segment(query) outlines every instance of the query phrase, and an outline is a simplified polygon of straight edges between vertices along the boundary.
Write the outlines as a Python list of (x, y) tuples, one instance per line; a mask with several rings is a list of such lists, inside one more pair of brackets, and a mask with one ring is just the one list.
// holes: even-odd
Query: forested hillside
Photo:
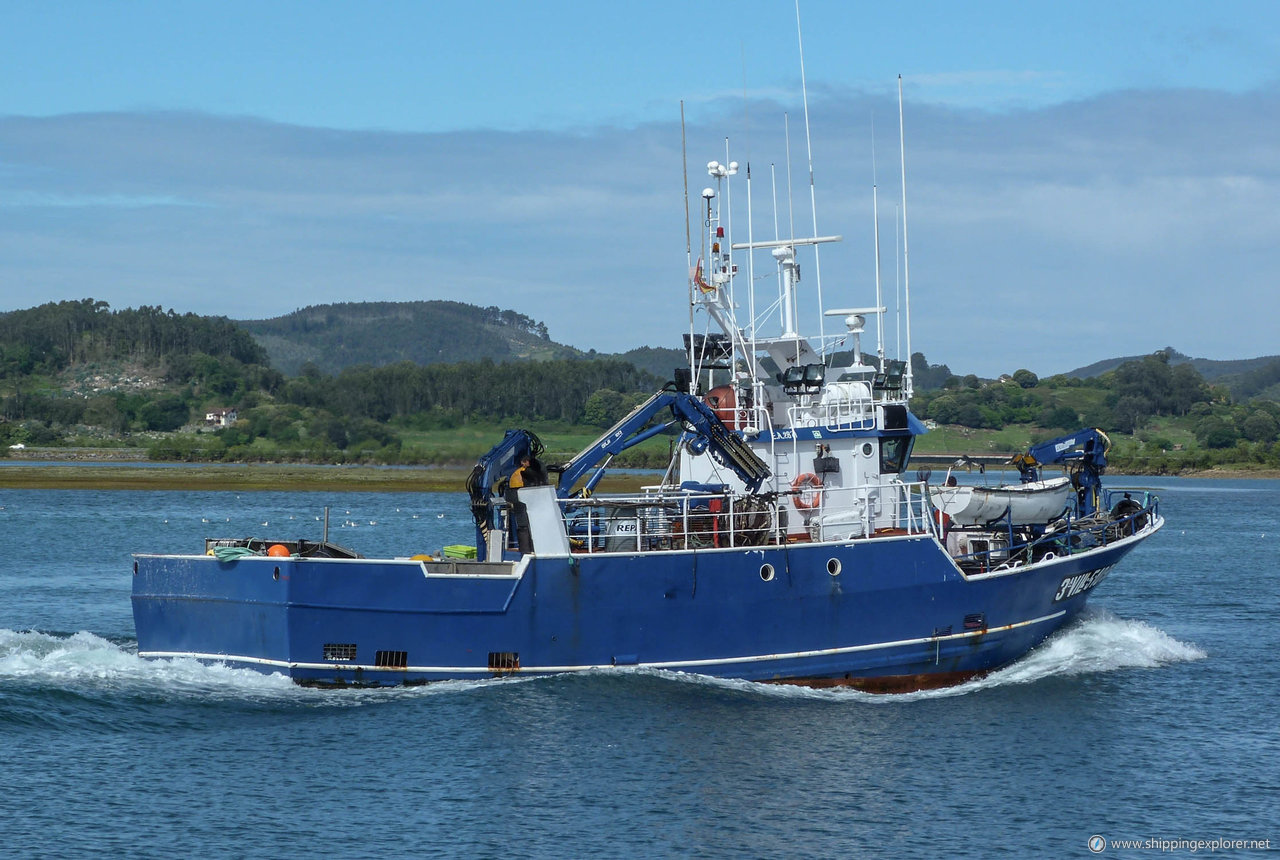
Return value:
[(675, 368), (684, 366), (688, 363), (687, 353), (682, 349), (659, 347), (643, 347), (610, 356), (632, 364), (637, 368), (665, 381), (673, 378)]
[(268, 320), (243, 320), (239, 322), (269, 353), (272, 365), (288, 375), (297, 375), (307, 363), (330, 375), (355, 365), (383, 366), (407, 360), (420, 365), (465, 361), (566, 358), (583, 355), (579, 350), (551, 342), (545, 324), (513, 311), (449, 301), (343, 303), (313, 306)]
[(488, 360), (445, 365), (420, 366), (407, 362), (380, 368), (354, 367), (330, 378), (311, 371), (288, 382), (277, 399), (296, 405), (324, 409), (332, 413), (384, 422), (419, 415), (451, 415), (456, 421), (472, 417), (533, 421), (582, 422), (587, 404), (593, 394), (606, 390), (622, 393), (649, 392), (660, 386), (659, 380), (627, 363), (614, 359), (511, 362), (500, 364)]
[(82, 440), (97, 440), (133, 431), (171, 431), (188, 424), (195, 408), (210, 401), (223, 405), (278, 390), (285, 378), (267, 366), (267, 354), (245, 330), (225, 318), (165, 312), (159, 306), (112, 311), (106, 303), (87, 299), (53, 303), (0, 315), (0, 441), (9, 444), (61, 444), (78, 435)]
[[(489, 330), (502, 331), (507, 350), (522, 342), (545, 347), (540, 360), (479, 360), (421, 364), (403, 360), (377, 368), (365, 363), (327, 374), (313, 361), (291, 378), (268, 366), (267, 352), (244, 328), (228, 320), (147, 308), (112, 311), (104, 301), (57, 302), (0, 316), (0, 453), (11, 446), (79, 446), (148, 445), (154, 456), (205, 459), (298, 459), (338, 462), (350, 457), (391, 462), (431, 461), (431, 454), (402, 453), (402, 437), (417, 430), (456, 427), (472, 422), (552, 422), (568, 426), (606, 427), (664, 381), (622, 360), (599, 357), (554, 358), (561, 349), (547, 341), (542, 325), (516, 313), (449, 303), (445, 310)], [(370, 327), (392, 326), (394, 306), (364, 305), (356, 309)], [(302, 315), (294, 321), (301, 331), (310, 324), (339, 337), (337, 322)], [(205, 416), (228, 408), (236, 413), (231, 426), (215, 426)], [(414, 307), (406, 320), (425, 310)]]
[(206, 355), (247, 364), (268, 364), (267, 353), (242, 328), (225, 318), (164, 312), (160, 306), (111, 311), (107, 303), (88, 299), (44, 304), (34, 308), (0, 314), (0, 378), (60, 371), (71, 365), (102, 361), (130, 361), (153, 367), (176, 356)]
[[(1187, 363), (1208, 382), (1230, 383), (1237, 379), (1255, 374), (1266, 367), (1280, 362), (1280, 356), (1265, 356), (1257, 358), (1236, 360), (1213, 360), (1188, 356), (1170, 347), (1158, 351), (1168, 356), (1168, 362), (1172, 367)], [(1129, 356), (1127, 357), (1106, 359), (1068, 372), (1064, 376), (1082, 379), (1094, 377), (1113, 371), (1125, 363), (1141, 360), (1145, 356)]]
[[(1086, 425), (1110, 432), (1118, 444), (1111, 457), (1113, 465), (1134, 471), (1165, 472), (1227, 464), (1280, 466), (1280, 403), (1264, 398), (1235, 396), (1228, 387), (1208, 384), (1190, 362), (1174, 363), (1168, 351), (1162, 351), (1126, 362), (1099, 376), (1082, 379), (1061, 375), (1042, 380), (1023, 368), (1004, 381), (980, 381), (976, 377), (950, 378), (940, 390), (920, 392), (912, 401), (912, 411), (941, 425), (1002, 432), (1012, 427), (1022, 428), (1022, 443), (996, 449), (1012, 451), (1025, 446), (1027, 440), (1045, 439)], [(1267, 381), (1259, 370), (1258, 386)]]
[[(542, 324), (515, 312), (449, 302), (373, 303), (316, 307), (270, 322), (294, 342), (327, 344), (323, 350), (367, 361), (328, 372), (319, 360), (302, 361), (295, 375), (269, 366), (267, 349), (234, 321), (145, 307), (115, 311), (89, 298), (0, 314), (0, 454), (27, 446), (143, 446), (156, 459), (448, 462), (465, 453), (447, 446), (477, 427), (476, 440), (499, 436), (502, 428), (521, 424), (586, 435), (608, 426), (671, 377), (684, 354), (670, 348), (641, 348), (614, 358), (552, 344)], [(1111, 460), (1122, 467), (1155, 472), (1225, 463), (1280, 465), (1280, 359), (1215, 363), (1232, 369), (1211, 383), (1181, 354), (1164, 349), (1087, 378), (1059, 375), (1042, 380), (1025, 368), (994, 381), (955, 375), (946, 364), (931, 363), (920, 353), (911, 356), (916, 392), (911, 409), (938, 428), (920, 444), (964, 446), (983, 439), (984, 450), (1010, 451), (1082, 426), (1101, 427), (1119, 441)], [(405, 361), (401, 354), (430, 330), (438, 332), (424, 361)], [(476, 340), (469, 352), (457, 339)], [(396, 360), (377, 367), (376, 357)]]

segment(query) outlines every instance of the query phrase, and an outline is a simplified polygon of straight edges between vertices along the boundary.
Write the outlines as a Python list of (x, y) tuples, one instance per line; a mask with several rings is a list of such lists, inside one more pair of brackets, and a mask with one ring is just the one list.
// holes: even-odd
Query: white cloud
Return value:
[[(598, 351), (676, 343), (687, 324), (680, 134), (677, 122), (575, 131), (423, 134), (334, 131), (198, 113), (83, 114), (45, 119), (0, 118), (0, 310), (93, 295), (118, 307), (150, 304), (244, 318), (273, 316), (319, 302), (445, 298), (509, 307), (545, 321), (555, 338)], [(1189, 353), (1224, 359), (1279, 352), (1272, 292), (1280, 266), (1280, 92), (1266, 91), (1237, 96), (1200, 90), (1121, 93), (1046, 109), (1002, 113), (908, 104), (906, 123), (915, 348), (962, 371), (991, 374), (1023, 367), (1047, 373), (1170, 344)], [(810, 94), (821, 233), (844, 233), (846, 242), (821, 252), (827, 301), (860, 303), (872, 295), (870, 117), (875, 114), (886, 292), (893, 294), (894, 209), (897, 203), (897, 107), (892, 96), (823, 89)], [(740, 97), (703, 106), (687, 131), (692, 194), (708, 182), (701, 166), (722, 156), (730, 133), (734, 159), (753, 162), (756, 234), (773, 234), (768, 164), (777, 164), (780, 200), (785, 208), (786, 174), (780, 104), (752, 101), (747, 133)], [(810, 225), (802, 114), (792, 105), (792, 170), (797, 224)], [(745, 207), (745, 187), (738, 183), (734, 205)], [(802, 288), (812, 297), (811, 265)]]

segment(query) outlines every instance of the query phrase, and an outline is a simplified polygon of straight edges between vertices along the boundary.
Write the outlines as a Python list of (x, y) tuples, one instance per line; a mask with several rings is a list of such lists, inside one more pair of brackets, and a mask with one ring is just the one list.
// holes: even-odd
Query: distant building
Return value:
[(211, 426), (226, 427), (231, 425), (237, 420), (238, 414), (235, 408), (218, 408), (210, 410), (206, 413), (205, 420), (206, 424)]

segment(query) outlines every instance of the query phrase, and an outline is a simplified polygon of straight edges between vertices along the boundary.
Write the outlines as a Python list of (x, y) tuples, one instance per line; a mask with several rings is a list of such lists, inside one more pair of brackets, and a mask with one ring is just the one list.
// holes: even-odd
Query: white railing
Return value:
[(883, 537), (891, 535), (932, 533), (934, 528), (924, 484), (891, 482), (854, 488), (824, 488), (820, 501), (811, 509), (799, 510), (793, 505), (791, 492), (762, 496), (686, 492), (671, 488), (657, 488), (640, 495), (604, 495), (580, 499), (567, 499), (560, 502), (572, 552), (638, 552), (779, 545), (799, 541), (828, 541)]
[(758, 497), (703, 493), (663, 492), (659, 491), (639, 496), (599, 496), (586, 499), (569, 499), (561, 502), (571, 547), (574, 552), (629, 552), (765, 545), (779, 542), (777, 502)]
[(788, 426), (797, 428), (820, 427), (831, 430), (870, 429), (875, 426), (875, 403), (869, 400), (840, 400), (829, 403), (814, 403), (807, 405), (794, 405), (788, 408)]
[(936, 532), (926, 485), (918, 482), (907, 483), (891, 480), (880, 483), (847, 488), (824, 486), (817, 504), (809, 510), (808, 530), (812, 540), (838, 540), (896, 533), (924, 534)]

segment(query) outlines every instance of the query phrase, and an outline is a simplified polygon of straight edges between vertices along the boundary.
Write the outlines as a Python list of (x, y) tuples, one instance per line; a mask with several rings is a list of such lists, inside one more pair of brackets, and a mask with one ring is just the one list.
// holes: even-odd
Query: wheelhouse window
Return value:
[(880, 468), (882, 474), (896, 473), (901, 474), (906, 468), (913, 442), (913, 437), (906, 435), (893, 437), (881, 437), (880, 442)]

